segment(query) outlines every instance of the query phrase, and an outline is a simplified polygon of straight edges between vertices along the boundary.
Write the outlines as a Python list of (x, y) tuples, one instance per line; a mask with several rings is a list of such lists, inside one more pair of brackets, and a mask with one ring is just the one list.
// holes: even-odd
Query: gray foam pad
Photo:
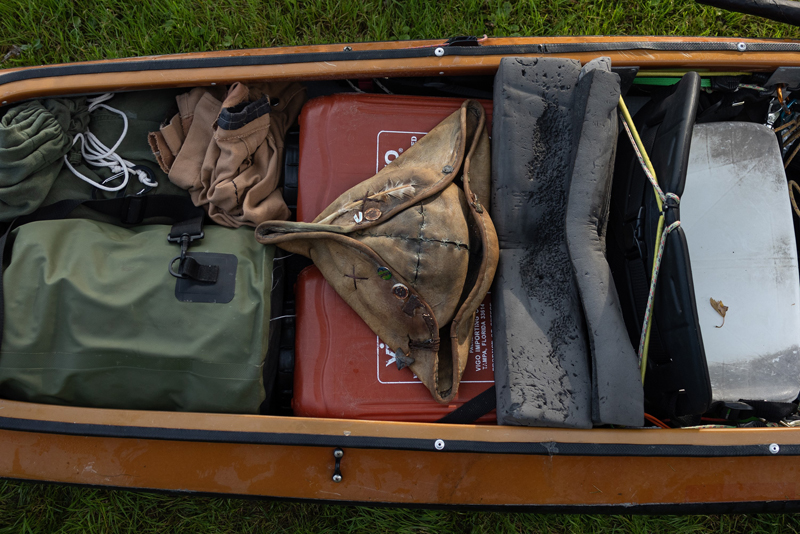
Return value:
[(493, 290), (494, 348), (498, 423), (508, 424), (586, 428), (591, 426), (591, 388), (588, 347), (578, 294), (569, 258), (564, 227), (573, 145), (573, 94), (581, 68), (578, 61), (558, 59), (503, 58), (496, 76), (493, 117), (493, 167), (492, 218), (497, 230), (501, 249), (500, 260)]
[(493, 290), (494, 340), (498, 422), (508, 424), (586, 428), (594, 424), (642, 425), (643, 396), (636, 359), (622, 320), (616, 293), (604, 255), (604, 241), (617, 132), (615, 109), (619, 96), (619, 78), (601, 61), (592, 62), (593, 69), (582, 74), (578, 61), (553, 58), (503, 58), (496, 76), (493, 118), (493, 170), (492, 215), (500, 241), (500, 260)]
[(495, 288), (493, 292), (494, 352), (498, 423), (504, 424), (583, 428), (591, 428), (591, 408), (590, 401), (591, 385), (582, 324), (575, 324), (581, 317), (563, 312), (579, 308), (577, 300), (566, 302), (567, 295), (558, 286), (564, 283), (542, 283), (538, 269), (529, 268), (538, 262), (538, 267), (547, 267), (539, 258), (534, 247), (501, 250)]
[(605, 241), (617, 136), (617, 107), (620, 95), (619, 78), (607, 70), (600, 69), (587, 72), (576, 86), (573, 130), (578, 141), (572, 169), (566, 221), (566, 232), (568, 247), (578, 286), (588, 329), (592, 361), (592, 414), (594, 423), (640, 426), (644, 423), (643, 391), (637, 357), (631, 344), (622, 314), (617, 292), (605, 254)]

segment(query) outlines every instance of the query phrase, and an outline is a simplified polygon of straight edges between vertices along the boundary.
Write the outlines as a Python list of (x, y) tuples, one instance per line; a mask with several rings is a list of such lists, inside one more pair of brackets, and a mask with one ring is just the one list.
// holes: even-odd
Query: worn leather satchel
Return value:
[(311, 258), (331, 285), (396, 354), (398, 367), (409, 366), (440, 404), (454, 399), (467, 362), (475, 312), (489, 290), (498, 262), (498, 239), (488, 212), (490, 183), (490, 148), (483, 107), (477, 101), (468, 101), (378, 174), (345, 192), (311, 223), (267, 221), (256, 228), (256, 237), (263, 244), (279, 244), (282, 248)]

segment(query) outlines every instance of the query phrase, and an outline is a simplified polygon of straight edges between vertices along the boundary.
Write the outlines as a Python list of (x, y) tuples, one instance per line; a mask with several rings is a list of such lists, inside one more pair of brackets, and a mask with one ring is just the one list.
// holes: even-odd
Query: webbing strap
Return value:
[(797, 411), (798, 405), (794, 403), (776, 402), (760, 400), (742, 400), (738, 401), (753, 407), (755, 416), (764, 419), (768, 421), (777, 423), (793, 414)]
[(209, 283), (213, 283), (217, 282), (219, 275), (219, 265), (203, 264), (199, 262), (192, 256), (185, 256), (181, 261), (178, 271), (178, 274), (185, 278), (189, 278), (196, 281)]
[(496, 389), (494, 385), (463, 404), (437, 421), (438, 423), (455, 424), (469, 424), (473, 423), (496, 408)]

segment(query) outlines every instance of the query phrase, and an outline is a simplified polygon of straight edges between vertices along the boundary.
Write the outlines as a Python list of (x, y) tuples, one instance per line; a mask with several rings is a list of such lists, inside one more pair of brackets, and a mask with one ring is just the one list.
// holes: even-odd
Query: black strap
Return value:
[(759, 400), (745, 400), (741, 399), (735, 402), (725, 401), (714, 402), (704, 416), (717, 418), (727, 420), (733, 423), (750, 419), (753, 417), (763, 419), (769, 422), (777, 423), (797, 413), (798, 405), (796, 402), (789, 403), (785, 402), (778, 402)]
[(118, 218), (122, 225), (134, 225), (142, 223), (146, 219), (159, 217), (169, 219), (173, 221), (184, 221), (204, 216), (204, 210), (193, 205), (188, 197), (176, 195), (147, 195), (145, 196), (129, 196), (118, 198), (95, 200), (86, 199), (78, 200), (65, 200), (43, 207), (28, 215), (19, 217), (13, 221), (6, 233), (24, 224), (37, 221), (62, 219), (66, 217), (79, 206), (84, 206), (103, 214)]
[(797, 412), (798, 406), (796, 403), (775, 402), (760, 400), (740, 400), (739, 402), (744, 403), (750, 406), (754, 409), (754, 415), (767, 421), (775, 423), (779, 422), (784, 419)]
[(494, 385), (488, 389), (469, 400), (459, 407), (437, 421), (438, 423), (457, 424), (469, 424), (473, 423), (496, 408), (496, 389)]
[(216, 283), (219, 276), (219, 265), (212, 265), (202, 264), (193, 257), (186, 255), (181, 261), (178, 271), (181, 277), (188, 278), (199, 282)]
[(193, 205), (189, 197), (174, 195), (149, 195), (97, 200), (65, 200), (41, 208), (30, 214), (19, 217), (12, 222), (0, 239), (0, 349), (2, 348), (5, 306), (4, 301), (2, 267), (9, 236), (13, 230), (27, 223), (39, 221), (64, 219), (79, 206), (85, 206), (103, 214), (118, 217), (122, 225), (131, 225), (138, 224), (147, 219), (158, 217), (170, 219), (174, 221), (182, 221), (200, 218), (201, 222), (204, 215), (204, 210)]

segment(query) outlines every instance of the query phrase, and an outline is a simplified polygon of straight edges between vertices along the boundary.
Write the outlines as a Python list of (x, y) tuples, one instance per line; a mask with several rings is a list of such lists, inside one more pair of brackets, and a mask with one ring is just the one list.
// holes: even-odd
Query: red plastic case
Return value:
[[(408, 368), (397, 370), (392, 353), (360, 318), (327, 283), (315, 266), (300, 273), (296, 286), (296, 349), (293, 408), (295, 415), (315, 417), (431, 422), (435, 421), (494, 384), (490, 296), (486, 298), (476, 314), (476, 326), (468, 364), (456, 400), (446, 406), (438, 404)], [(373, 175), (459, 107), (464, 99), (364, 94), (342, 94), (317, 98), (307, 103), (300, 116), (300, 152), (297, 212), (298, 220), (309, 222), (343, 192)], [(484, 423), (495, 423), (497, 415), (493, 412), (478, 421)], [(481, 101), (487, 112), (487, 124), (491, 124), (491, 102)]]
[[(310, 222), (340, 195), (352, 187), (374, 175), (387, 164), (461, 106), (465, 99), (368, 94), (339, 94), (312, 99), (305, 105), (299, 118), (300, 132), (297, 215), (298, 221)], [(480, 100), (486, 112), (486, 127), (491, 128), (492, 101)]]
[[(476, 313), (476, 324), (467, 368), (463, 376), (457, 399), (448, 405), (442, 405), (433, 400), (432, 395), (408, 368), (398, 370), (391, 352), (325, 280), (317, 268), (312, 266), (301, 272), (296, 285), (297, 324), (293, 408), (295, 415), (313, 417), (430, 422), (435, 421), (494, 384), (491, 320), (491, 298), (487, 297)], [(492, 412), (478, 421), (485, 423), (496, 422), (496, 413)]]

